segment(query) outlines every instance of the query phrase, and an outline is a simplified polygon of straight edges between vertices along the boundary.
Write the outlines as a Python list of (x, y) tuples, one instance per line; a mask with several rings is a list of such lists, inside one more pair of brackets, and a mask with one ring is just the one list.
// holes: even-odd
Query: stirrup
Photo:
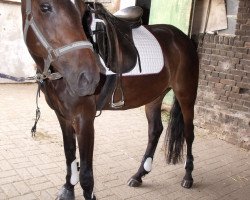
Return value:
[[(112, 95), (111, 102), (111, 107), (115, 109), (117, 109), (123, 107), (125, 103), (124, 99), (124, 95), (123, 91), (121, 87), (116, 88), (118, 87), (116, 87)], [(118, 89), (119, 89), (121, 93), (121, 98), (118, 102), (114, 102), (114, 97), (117, 90)]]

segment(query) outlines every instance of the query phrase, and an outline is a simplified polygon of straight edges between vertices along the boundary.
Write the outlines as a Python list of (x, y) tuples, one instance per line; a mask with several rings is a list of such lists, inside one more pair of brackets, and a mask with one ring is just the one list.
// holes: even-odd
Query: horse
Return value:
[[(97, 60), (96, 53), (83, 28), (82, 19), (87, 8), (85, 2), (81, 0), (21, 0), (24, 39), (30, 54), (33, 58), (37, 65), (37, 80), (48, 104), (56, 113), (62, 132), (67, 171), (65, 183), (60, 190), (57, 199), (74, 199), (74, 187), (79, 180), (83, 191), (83, 195), (86, 200), (96, 200), (93, 190), (94, 185), (93, 166), (94, 130), (94, 121), (98, 110), (97, 104), (101, 91), (110, 76), (100, 73), (100, 64)], [(157, 39), (161, 47), (164, 61), (164, 67), (159, 73), (139, 76), (121, 76), (123, 91), (125, 98), (125, 104), (121, 107), (113, 109), (110, 105), (111, 94), (109, 94), (102, 110), (127, 110), (145, 105), (145, 111), (148, 124), (148, 143), (138, 171), (129, 179), (128, 186), (137, 187), (142, 184), (142, 178), (151, 171), (153, 159), (157, 144), (163, 130), (163, 126), (161, 118), (161, 106), (165, 95), (172, 89), (174, 93), (174, 100), (170, 115), (170, 119), (165, 138), (166, 157), (167, 163), (176, 163), (182, 160), (184, 143), (186, 142), (186, 152), (185, 175), (180, 184), (185, 188), (191, 188), (193, 184), (192, 172), (194, 167), (193, 163), (192, 146), (194, 139), (194, 109), (197, 93), (199, 70), (199, 64), (196, 49), (189, 37), (174, 26), (161, 24), (162, 25), (148, 25), (144, 27)], [(76, 161), (76, 145), (78, 141), (80, 161), (80, 168), (78, 173)]]

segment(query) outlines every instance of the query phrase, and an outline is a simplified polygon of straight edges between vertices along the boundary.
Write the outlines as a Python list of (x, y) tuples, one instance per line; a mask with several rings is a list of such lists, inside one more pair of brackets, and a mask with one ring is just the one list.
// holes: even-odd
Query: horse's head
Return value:
[(99, 72), (99, 68), (95, 60), (95, 56), (91, 45), (88, 41), (82, 27), (81, 18), (81, 13), (84, 12), (84, 3), (80, 4), (82, 0), (75, 0), (75, 2), (70, 0), (22, 0), (22, 11), (24, 35), (27, 46), (29, 50), (39, 67), (38, 71), (46, 78), (50, 72), (61, 75), (66, 82), (70, 92), (75, 95), (84, 96), (93, 94), (100, 78)]

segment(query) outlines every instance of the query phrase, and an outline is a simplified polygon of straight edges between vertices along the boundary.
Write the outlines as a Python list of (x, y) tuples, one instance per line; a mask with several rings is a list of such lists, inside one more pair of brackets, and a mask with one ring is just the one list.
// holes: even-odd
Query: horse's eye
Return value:
[(44, 3), (40, 5), (40, 8), (42, 12), (46, 13), (47, 12), (51, 12), (52, 10), (52, 6), (48, 3)]

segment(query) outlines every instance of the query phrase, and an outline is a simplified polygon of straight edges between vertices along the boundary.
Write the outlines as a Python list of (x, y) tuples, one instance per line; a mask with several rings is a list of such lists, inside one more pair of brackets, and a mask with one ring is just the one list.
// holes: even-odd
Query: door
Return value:
[(151, 3), (151, 8), (150, 15), (149, 24), (162, 24), (160, 23), (167, 24), (171, 24), (182, 30), (184, 33), (188, 34), (189, 28), (190, 16), (192, 4), (192, 0), (152, 0)]

